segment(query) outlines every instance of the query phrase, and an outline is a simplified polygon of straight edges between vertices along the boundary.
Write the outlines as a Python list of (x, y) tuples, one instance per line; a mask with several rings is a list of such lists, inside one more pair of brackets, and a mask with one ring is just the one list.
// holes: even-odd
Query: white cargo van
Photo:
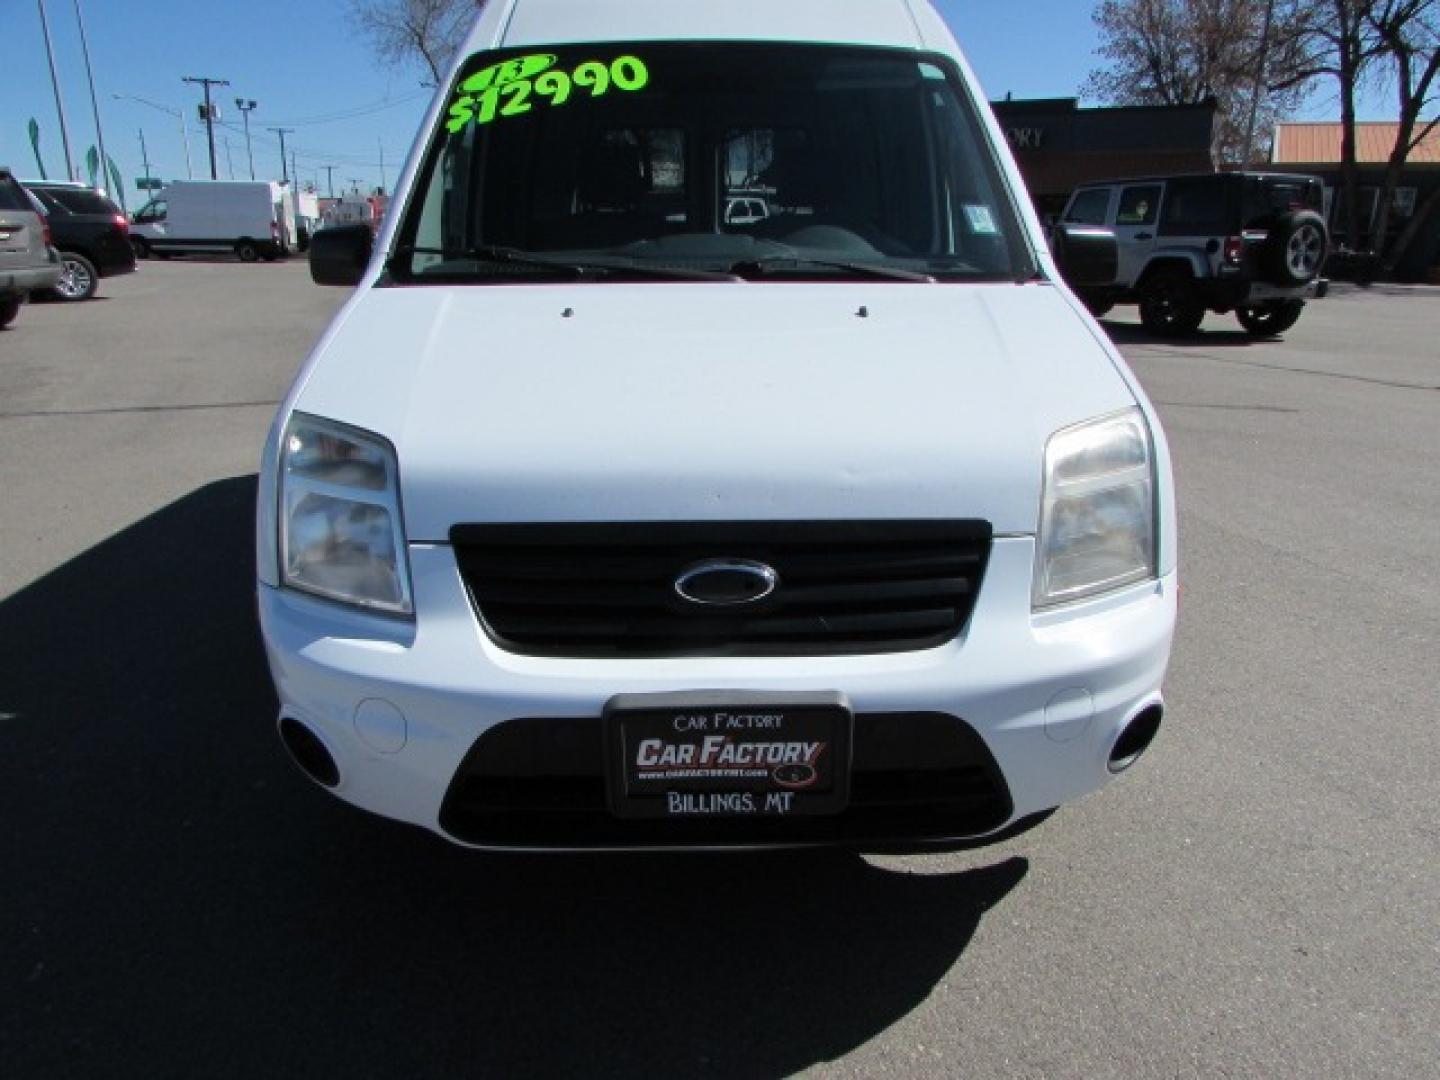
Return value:
[(304, 251), (308, 249), (309, 239), (321, 226), (321, 215), (319, 207), (319, 197), (316, 192), (298, 189), (293, 189), (295, 207), (296, 241), (297, 250)]
[[(820, 844), (981, 843), (1014, 834), (1134, 765), (1159, 730), (1178, 591), (1175, 490), (1161, 424), (1134, 375), (1061, 278), (999, 128), (945, 23), (925, 0), (715, 4), (651, 0), (513, 0), (484, 6), (433, 106), (378, 239), (357, 224), (317, 232), (310, 255), (316, 281), (357, 287), (300, 372), (265, 443), (258, 500), (258, 600), (285, 746), (308, 776), (355, 805), (485, 848), (701, 848)], [(1061, 228), (1056, 247), (1079, 283), (1115, 272), (1114, 234)], [(731, 210), (759, 190), (765, 212)]]
[(188, 253), (220, 253), (232, 251), (243, 261), (274, 260), (299, 248), (294, 198), (289, 185), (273, 182), (175, 181), (133, 215), (132, 242), (141, 257)]

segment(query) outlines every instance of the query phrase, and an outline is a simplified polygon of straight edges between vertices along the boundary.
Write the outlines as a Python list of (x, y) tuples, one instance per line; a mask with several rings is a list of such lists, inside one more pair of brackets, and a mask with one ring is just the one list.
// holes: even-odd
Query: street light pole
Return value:
[(235, 103), (243, 118), (246, 141), (247, 156), (249, 163), (250, 180), (255, 181), (255, 173), (249, 126), (249, 115), (258, 105), (257, 101), (240, 98), (236, 98)]
[(127, 210), (123, 181), (110, 176), (111, 163), (106, 148), (93, 77), (93, 71), (88, 46), (88, 42), (79, 0), (74, 0), (74, 5), (85, 64), (101, 160), (100, 164), (101, 186), (108, 188), (111, 181), (119, 182), (119, 190), (115, 192), (120, 202), (122, 210)]
[(182, 77), (182, 82), (202, 84), (204, 93), (204, 110), (209, 148), (210, 171), (212, 180), (218, 179), (216, 163), (216, 153), (213, 129), (213, 124), (215, 117), (215, 108), (211, 101), (211, 86), (230, 86), (229, 80), (206, 77)]
[(44, 0), (37, 0), (47, 52), (57, 110), (66, 165), (66, 181), (73, 181), (77, 179), (73, 165), (64, 108), (57, 73), (53, 48), (44, 4)]

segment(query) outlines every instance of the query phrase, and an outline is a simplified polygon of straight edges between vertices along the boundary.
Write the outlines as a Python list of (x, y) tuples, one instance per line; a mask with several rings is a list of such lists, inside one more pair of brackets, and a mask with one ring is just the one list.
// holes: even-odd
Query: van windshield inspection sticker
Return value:
[(445, 129), (454, 135), (471, 124), (484, 125), (501, 118), (517, 116), (531, 111), (538, 100), (552, 107), (563, 106), (574, 97), (599, 98), (611, 91), (636, 92), (649, 85), (649, 71), (644, 61), (635, 56), (625, 55), (610, 61), (587, 60), (568, 70), (556, 67), (558, 59), (554, 54), (538, 53), (518, 57), (492, 64), (462, 81), (459, 95), (449, 111)]
[(981, 204), (965, 204), (964, 208), (971, 231), (977, 235), (995, 235), (998, 231), (993, 214), (988, 206)]

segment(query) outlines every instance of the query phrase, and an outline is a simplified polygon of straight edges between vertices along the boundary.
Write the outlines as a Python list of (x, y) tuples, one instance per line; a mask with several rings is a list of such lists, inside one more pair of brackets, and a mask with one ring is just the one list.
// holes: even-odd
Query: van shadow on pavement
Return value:
[(776, 1075), (838, 1057), (887, 1029), (920, 1005), (961, 956), (982, 918), (1026, 876), (1028, 862), (1016, 857), (970, 872), (926, 876), (884, 871), (848, 853), (715, 857), (495, 857), (457, 849), (421, 831), (368, 816), (317, 791), (287, 763), (273, 732), (274, 703), (253, 613), (252, 476), (213, 483), (136, 523), (0, 604), (0, 1075), (10, 1078), (81, 1076), (445, 1076), (528, 1073)]

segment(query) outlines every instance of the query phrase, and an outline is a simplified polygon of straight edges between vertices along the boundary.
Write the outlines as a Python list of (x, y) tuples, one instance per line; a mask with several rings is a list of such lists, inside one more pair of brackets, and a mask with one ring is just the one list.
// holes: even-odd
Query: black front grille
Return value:
[[(974, 605), (990, 551), (992, 532), (988, 521), (886, 521), (461, 525), (450, 531), (459, 567), (487, 633), (505, 649), (530, 655), (596, 657), (820, 655), (915, 650), (944, 643), (961, 632)], [(675, 582), (688, 569), (711, 559), (752, 561), (773, 568), (780, 580), (775, 592), (758, 602), (726, 607), (697, 604), (680, 597)]]
[(465, 843), (503, 847), (591, 847), (889, 843), (965, 840), (995, 831), (1007, 821), (1014, 809), (1004, 776), (979, 735), (961, 719), (942, 713), (856, 714), (849, 806), (839, 815), (822, 816), (621, 820), (608, 811), (601, 719), (523, 718), (498, 724), (479, 738), (455, 774), (442, 806), (440, 824), (449, 834)]

